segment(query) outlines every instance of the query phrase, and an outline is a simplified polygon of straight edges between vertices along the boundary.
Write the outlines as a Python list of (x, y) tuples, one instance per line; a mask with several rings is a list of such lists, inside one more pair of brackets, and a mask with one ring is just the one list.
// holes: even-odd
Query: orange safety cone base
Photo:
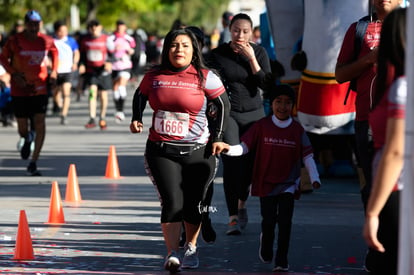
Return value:
[(21, 209), (19, 219), (18, 230), (16, 238), (15, 253), (13, 259), (14, 260), (33, 260), (34, 258), (34, 254), (30, 232), (25, 211)]

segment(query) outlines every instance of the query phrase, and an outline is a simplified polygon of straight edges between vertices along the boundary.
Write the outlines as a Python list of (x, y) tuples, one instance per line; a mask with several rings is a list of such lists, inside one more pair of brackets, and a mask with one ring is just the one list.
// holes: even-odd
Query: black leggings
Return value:
[[(248, 197), (250, 190), (251, 179), (252, 175), (253, 159), (254, 156), (250, 153), (237, 157), (233, 157), (222, 155), (223, 167), (223, 184), (229, 216), (238, 215), (238, 200), (246, 201)], [(224, 141), (232, 145), (236, 145), (240, 143), (240, 138), (249, 128), (252, 124), (264, 116), (264, 109), (260, 109), (250, 112), (239, 113), (233, 111), (229, 118), (227, 127), (224, 136)]]
[(200, 224), (201, 220), (201, 216), (202, 202), (207, 191), (207, 189), (213, 178), (216, 164), (216, 157), (211, 155), (210, 151), (208, 146), (204, 146), (192, 151), (188, 154), (180, 155), (170, 151), (148, 140), (145, 155), (146, 172), (153, 182), (158, 192), (161, 205), (161, 223), (178, 222), (185, 221), (194, 224)]

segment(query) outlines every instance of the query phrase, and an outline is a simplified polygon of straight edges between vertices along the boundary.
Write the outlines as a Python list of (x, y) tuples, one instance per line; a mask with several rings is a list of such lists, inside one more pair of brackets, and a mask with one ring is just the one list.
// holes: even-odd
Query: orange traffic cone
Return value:
[(49, 216), (48, 221), (46, 224), (61, 224), (65, 223), (63, 209), (60, 192), (59, 189), (57, 181), (53, 181), (52, 184), (52, 188), (50, 200)]
[(115, 146), (111, 145), (113, 146), (110, 146), (109, 154), (108, 156), (106, 168), (105, 178), (114, 179), (118, 179), (122, 178), (120, 175), (119, 167), (118, 166), (118, 162), (116, 154)]
[(34, 254), (30, 232), (25, 211), (24, 210), (20, 210), (19, 222), (18, 227), (18, 231), (16, 237), (15, 251), (13, 260), (30, 260), (34, 259)]
[(68, 174), (66, 189), (65, 200), (67, 202), (74, 202), (76, 203), (81, 202), (82, 199), (80, 191), (79, 186), (76, 169), (75, 164), (70, 164)]

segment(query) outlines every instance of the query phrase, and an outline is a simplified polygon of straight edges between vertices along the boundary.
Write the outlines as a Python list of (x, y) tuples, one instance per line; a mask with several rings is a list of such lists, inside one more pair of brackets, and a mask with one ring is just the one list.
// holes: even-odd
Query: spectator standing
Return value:
[(79, 73), (81, 74), (85, 73), (84, 77), (85, 85), (89, 93), (89, 120), (85, 126), (88, 129), (96, 127), (97, 103), (98, 93), (100, 100), (100, 113), (99, 126), (101, 130), (105, 130), (107, 128), (106, 115), (108, 103), (108, 90), (112, 89), (111, 68), (111, 54), (114, 50), (114, 44), (102, 31), (102, 26), (98, 20), (92, 20), (87, 24), (88, 34), (81, 40), (80, 47), (80, 58)]
[(15, 127), (17, 126), (13, 112), (13, 111), (10, 92), (10, 74), (5, 71), (4, 67), (0, 64), (0, 120), (2, 123), (4, 127), (10, 126)]
[(380, 34), (383, 20), (390, 12), (401, 4), (402, 0), (392, 0), (388, 1), (376, 0), (372, 0), (376, 11), (372, 16), (372, 20), (367, 24), (365, 33), (363, 32), (362, 42), (358, 42), (359, 52), (356, 56), (357, 51), (356, 44), (357, 22), (351, 24), (346, 33), (343, 42), (337, 61), (335, 72), (336, 81), (342, 83), (356, 79), (356, 90), (357, 94), (355, 103), (356, 107), (355, 129), (356, 155), (359, 168), (359, 173), (363, 175), (361, 185), (361, 197), (365, 209), (371, 187), (372, 176), (371, 165), (373, 154), (372, 141), (371, 134), (369, 129), (368, 116), (372, 104), (371, 100), (373, 96), (376, 76), (378, 47), (380, 39)]
[(261, 33), (260, 26), (255, 26), (253, 30), (252, 41), (253, 42), (260, 45), (261, 43)]
[[(229, 102), (220, 78), (204, 65), (201, 52), (194, 34), (188, 29), (183, 28), (170, 31), (166, 36), (162, 53), (161, 64), (151, 69), (144, 77), (134, 95), (133, 106), (133, 115), (130, 127), (131, 132), (140, 134), (143, 130), (143, 112), (147, 102), (151, 105), (153, 112), (152, 121), (146, 146), (145, 157), (146, 170), (157, 190), (161, 204), (161, 225), (167, 252), (164, 268), (174, 273), (181, 268), (197, 268), (199, 264), (197, 248), (197, 240), (200, 230), (202, 216), (200, 209), (204, 209), (202, 204), (204, 195), (214, 175), (216, 164), (215, 149), (222, 139), (228, 116)], [(206, 116), (207, 100), (213, 101), (218, 107), (216, 128), (210, 133)], [(184, 256), (181, 262), (178, 252), (181, 227), (184, 220), (186, 239)]]
[[(251, 42), (253, 24), (251, 19), (247, 14), (239, 13), (233, 17), (230, 23), (231, 41), (223, 44), (212, 51), (210, 62), (212, 68), (216, 69), (222, 78), (231, 102), (231, 109), (229, 123), (223, 140), (231, 145), (235, 145), (240, 143), (240, 136), (246, 132), (253, 123), (265, 116), (261, 93), (261, 89), (264, 89), (266, 75), (271, 73), (270, 60), (264, 48)], [(226, 234), (231, 235), (236, 235), (241, 234), (241, 230), (246, 226), (248, 219), (247, 211), (245, 204), (249, 194), (251, 181), (251, 168), (253, 165), (253, 154), (246, 154), (246, 155), (235, 157), (222, 156), (223, 166), (223, 183), (229, 217), (229, 223)]]
[(133, 66), (131, 57), (134, 53), (136, 45), (135, 39), (127, 33), (127, 24), (122, 20), (117, 20), (116, 25), (116, 31), (108, 37), (114, 44), (115, 50), (114, 48), (112, 63), (113, 99), (115, 104), (116, 113), (115, 114), (115, 118), (117, 122), (122, 122), (125, 118), (124, 109), (124, 105), (127, 95), (127, 86), (128, 82), (131, 77), (131, 70)]
[(72, 37), (68, 35), (68, 29), (66, 24), (62, 21), (56, 21), (54, 24), (54, 36), (55, 44), (58, 49), (59, 55), (59, 62), (57, 84), (53, 92), (54, 103), (60, 108), (60, 122), (63, 126), (67, 124), (67, 117), (70, 105), (71, 98), (70, 97), (74, 73), (77, 71), (80, 57), (79, 46), (76, 40)]
[(231, 41), (231, 36), (229, 26), (230, 28), (230, 23), (233, 17), (233, 13), (229, 12), (230, 11), (225, 11), (222, 15), (222, 29), (220, 33), (219, 42), (218, 40), (218, 45), (220, 45), (224, 43), (227, 43)]
[[(378, 53), (378, 69), (376, 90), (373, 102), (373, 109), (368, 118), (372, 129), (375, 152), (373, 163), (373, 179), (372, 188), (367, 207), (363, 234), (367, 244), (371, 249), (366, 261), (366, 267), (372, 274), (397, 275), (398, 258), (400, 195), (403, 185), (402, 173), (404, 161), (405, 114), (407, 98), (407, 80), (405, 76), (406, 17), (406, 9), (400, 8), (392, 11), (383, 22)], [(394, 75), (392, 85), (388, 85), (390, 75)]]
[[(31, 10), (26, 13), (24, 20), (25, 26), (25, 31), (9, 37), (0, 56), (0, 61), (4, 68), (11, 76), (11, 93), (14, 113), (17, 121), (19, 135), (24, 139), (24, 143), (21, 149), (21, 155), (22, 159), (28, 159), (30, 155), (30, 149), (32, 141), (34, 140), (34, 150), (29, 164), (27, 168), (28, 175), (37, 176), (41, 175), (37, 168), (37, 162), (44, 142), (46, 131), (45, 119), (46, 115), (48, 100), (47, 90), (49, 85), (54, 86), (56, 82), (58, 65), (58, 51), (54, 43), (53, 38), (40, 32), (40, 27), (42, 19), (39, 13), (35, 10)], [(30, 131), (30, 120), (33, 116), (35, 135)], [(51, 60), (51, 69), (50, 76), (48, 73), (48, 56)]]

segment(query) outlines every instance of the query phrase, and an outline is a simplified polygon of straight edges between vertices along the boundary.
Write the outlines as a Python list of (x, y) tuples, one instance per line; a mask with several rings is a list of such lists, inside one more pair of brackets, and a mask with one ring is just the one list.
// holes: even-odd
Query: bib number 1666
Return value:
[(189, 120), (189, 115), (185, 113), (179, 113), (164, 111), (158, 111), (155, 117), (154, 128), (157, 133), (184, 137), (188, 134)]

